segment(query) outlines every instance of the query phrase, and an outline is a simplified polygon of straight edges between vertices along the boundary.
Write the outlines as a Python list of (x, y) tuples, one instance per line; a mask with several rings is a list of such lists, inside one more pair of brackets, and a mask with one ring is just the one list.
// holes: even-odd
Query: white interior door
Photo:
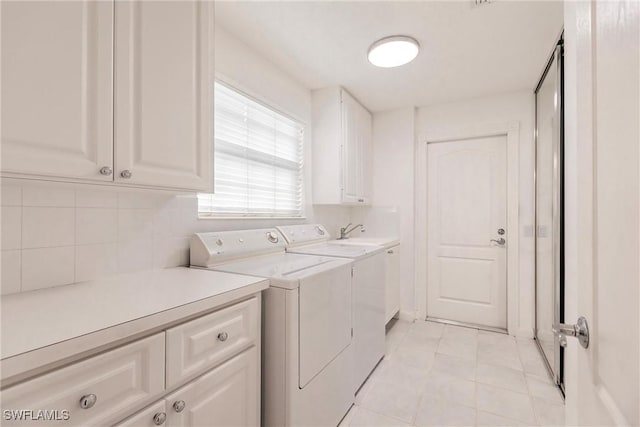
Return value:
[[(507, 221), (506, 150), (507, 136), (502, 135), (434, 143), (428, 144), (428, 261), (427, 316), (506, 329), (507, 325), (506, 292), (506, 247), (508, 238)], [(493, 241), (504, 239), (504, 243)]]
[(566, 174), (566, 304), (565, 319), (574, 322), (578, 316), (585, 316), (590, 325), (590, 343), (586, 349), (578, 345), (577, 340), (569, 338), (566, 356), (567, 425), (640, 425), (640, 360), (639, 193), (640, 187), (639, 164), (640, 130), (640, 3), (634, 0), (627, 1), (565, 2), (565, 26)]

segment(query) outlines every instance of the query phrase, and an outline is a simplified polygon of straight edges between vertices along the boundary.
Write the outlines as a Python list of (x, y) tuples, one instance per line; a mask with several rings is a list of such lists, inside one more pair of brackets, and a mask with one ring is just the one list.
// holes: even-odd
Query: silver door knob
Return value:
[(132, 172), (129, 170), (123, 170), (120, 174), (121, 177), (125, 179), (130, 179), (132, 176)]
[(155, 425), (161, 425), (165, 423), (167, 416), (165, 412), (158, 412), (160, 413), (156, 413), (153, 418), (153, 421)]
[(179, 413), (183, 411), (184, 410), (186, 406), (186, 402), (184, 400), (181, 400), (174, 402), (173, 407), (174, 410)]
[(497, 243), (499, 245), (503, 245), (507, 242), (506, 241), (505, 239), (501, 237), (502, 238), (496, 239), (492, 239), (489, 241)]
[(565, 324), (561, 323), (552, 329), (559, 337), (560, 344), (564, 347), (566, 344), (566, 337), (576, 337), (583, 348), (588, 348), (589, 344), (589, 329), (587, 320), (582, 315), (578, 320), (576, 324)]
[(112, 175), (113, 171), (111, 167), (107, 166), (105, 166), (100, 169), (100, 174), (105, 176), (109, 176)]
[(93, 407), (97, 401), (97, 396), (94, 394), (90, 394), (82, 396), (79, 402), (82, 409), (89, 409)]
[(219, 341), (223, 342), (227, 340), (228, 338), (228, 333), (224, 332), (220, 332), (217, 337)]

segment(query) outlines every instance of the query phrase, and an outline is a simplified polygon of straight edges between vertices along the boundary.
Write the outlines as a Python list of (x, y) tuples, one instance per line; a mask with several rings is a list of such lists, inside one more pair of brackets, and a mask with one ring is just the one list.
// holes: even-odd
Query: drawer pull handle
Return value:
[(93, 407), (97, 401), (97, 396), (94, 394), (87, 394), (89, 395), (82, 396), (79, 403), (82, 409), (89, 409)]
[(228, 333), (224, 332), (220, 332), (217, 337), (219, 341), (223, 342), (227, 340), (228, 338)]
[(153, 418), (153, 421), (155, 425), (161, 425), (165, 423), (167, 416), (165, 412), (158, 412), (160, 413), (156, 413)]
[(179, 413), (183, 411), (185, 409), (186, 405), (185, 401), (184, 400), (181, 400), (174, 402), (173, 407), (175, 411)]

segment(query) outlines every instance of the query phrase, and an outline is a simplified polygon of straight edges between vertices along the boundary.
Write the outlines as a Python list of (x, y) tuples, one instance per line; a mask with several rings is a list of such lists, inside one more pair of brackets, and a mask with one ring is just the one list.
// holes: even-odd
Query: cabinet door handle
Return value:
[(165, 423), (167, 416), (165, 412), (158, 412), (160, 413), (156, 413), (153, 418), (153, 421), (155, 425), (161, 425)]
[(183, 411), (184, 410), (186, 406), (186, 402), (184, 400), (181, 400), (174, 402), (173, 407), (174, 411), (179, 413)]
[(223, 342), (227, 340), (228, 338), (228, 333), (224, 332), (220, 332), (217, 337), (219, 341)]
[(121, 177), (125, 179), (130, 179), (132, 176), (132, 172), (129, 170), (123, 170), (120, 174)]
[(394, 254), (394, 250), (388, 250), (387, 253), (390, 254)]
[(79, 402), (82, 409), (89, 409), (93, 407), (97, 401), (97, 396), (94, 394), (90, 394), (82, 396)]
[(99, 171), (101, 175), (108, 176), (112, 175), (113, 171), (111, 167), (107, 166), (103, 166)]

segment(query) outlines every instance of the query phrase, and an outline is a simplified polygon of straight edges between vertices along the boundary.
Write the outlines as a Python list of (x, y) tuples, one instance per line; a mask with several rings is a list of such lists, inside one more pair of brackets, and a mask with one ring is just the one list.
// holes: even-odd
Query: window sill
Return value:
[(273, 217), (267, 216), (222, 216), (202, 215), (198, 214), (198, 220), (289, 220), (287, 221), (296, 220), (306, 220), (307, 218), (306, 216), (298, 217), (283, 217), (277, 216)]

